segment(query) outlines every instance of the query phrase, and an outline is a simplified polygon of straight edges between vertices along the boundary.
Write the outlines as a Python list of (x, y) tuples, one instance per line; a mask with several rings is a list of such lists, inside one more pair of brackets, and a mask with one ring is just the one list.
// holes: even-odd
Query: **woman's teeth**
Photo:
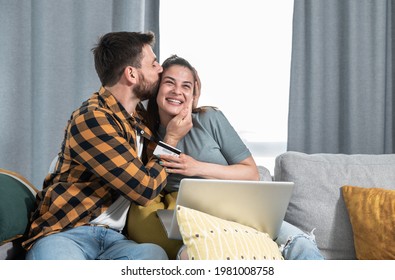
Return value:
[(183, 103), (179, 100), (172, 99), (168, 99), (166, 100), (172, 103), (182, 104)]

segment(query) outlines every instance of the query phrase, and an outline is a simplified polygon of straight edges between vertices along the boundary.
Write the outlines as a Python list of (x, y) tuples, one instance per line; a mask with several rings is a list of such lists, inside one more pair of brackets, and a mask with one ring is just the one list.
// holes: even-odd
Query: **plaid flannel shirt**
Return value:
[[(36, 209), (31, 218), (31, 225), (28, 238), (23, 244), (25, 248), (29, 248), (37, 238), (60, 231), (65, 228), (83, 225), (94, 219), (102, 213), (121, 195), (140, 205), (146, 205), (159, 195), (166, 183), (167, 173), (152, 154), (156, 144), (153, 140), (151, 131), (142, 124), (138, 116), (132, 117), (116, 100), (109, 91), (101, 88), (99, 92), (95, 93), (78, 109), (74, 111), (66, 127), (64, 139), (55, 172), (47, 175), (44, 181), (43, 189), (37, 194), (36, 203)], [(136, 149), (136, 130), (144, 139), (143, 160), (139, 158)]]

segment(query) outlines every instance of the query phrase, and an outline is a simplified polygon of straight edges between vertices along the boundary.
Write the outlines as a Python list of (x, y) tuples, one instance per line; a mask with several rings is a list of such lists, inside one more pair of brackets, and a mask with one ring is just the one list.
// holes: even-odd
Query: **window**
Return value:
[(199, 0), (194, 1), (176, 0), (167, 0), (160, 3), (160, 62), (173, 54), (186, 58), (198, 70), (202, 83), (202, 94), (198, 105), (212, 105), (222, 110), (253, 154), (257, 164), (267, 167), (273, 175), (274, 158), (286, 150), (288, 113), (288, 103), (290, 72), (293, 0), (272, 1), (252, 0), (239, 1), (229, 0)]

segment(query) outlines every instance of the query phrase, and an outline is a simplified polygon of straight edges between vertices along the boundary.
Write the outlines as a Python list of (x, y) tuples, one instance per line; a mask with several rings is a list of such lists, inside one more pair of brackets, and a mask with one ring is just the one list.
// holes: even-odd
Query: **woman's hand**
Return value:
[(208, 179), (217, 179), (240, 180), (260, 180), (258, 169), (252, 156), (250, 156), (238, 163), (229, 165), (223, 165), (199, 161), (185, 154), (181, 153), (179, 157), (168, 155), (161, 155), (160, 158), (161, 159), (160, 164), (165, 167), (168, 173), (180, 174), (189, 177), (193, 176)]
[(189, 156), (183, 153), (182, 153), (178, 156), (180, 157), (169, 155), (161, 155), (160, 158), (160, 164), (165, 167), (168, 173), (179, 174), (189, 177), (194, 176), (198, 176), (200, 162)]

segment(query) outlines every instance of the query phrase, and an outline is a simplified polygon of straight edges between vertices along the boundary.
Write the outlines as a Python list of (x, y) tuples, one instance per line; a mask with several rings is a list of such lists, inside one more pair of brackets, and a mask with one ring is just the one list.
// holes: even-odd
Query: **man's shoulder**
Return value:
[(87, 114), (89, 114), (96, 111), (111, 113), (111, 109), (110, 111), (105, 105), (105, 102), (98, 92), (95, 92), (86, 100), (75, 110), (74, 111), (72, 115), (75, 116)]
[(115, 114), (109, 109), (102, 105), (98, 97), (97, 93), (94, 93), (90, 98), (85, 101), (76, 109), (72, 113), (70, 118), (69, 123), (72, 127), (75, 126), (97, 126), (101, 123), (100, 119), (107, 119), (109, 116)]

